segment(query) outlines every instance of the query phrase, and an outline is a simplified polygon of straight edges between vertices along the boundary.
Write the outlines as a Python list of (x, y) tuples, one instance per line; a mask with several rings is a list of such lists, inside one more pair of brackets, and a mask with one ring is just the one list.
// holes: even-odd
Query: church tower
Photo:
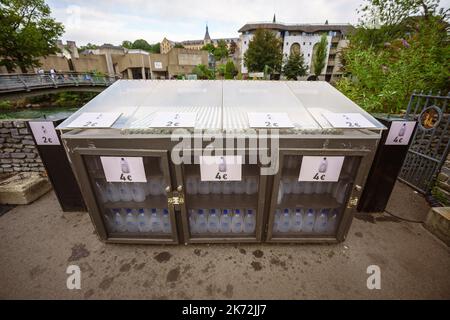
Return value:
[(206, 44), (211, 43), (211, 40), (208, 29), (208, 25), (206, 25), (206, 30), (204, 38), (204, 44)]

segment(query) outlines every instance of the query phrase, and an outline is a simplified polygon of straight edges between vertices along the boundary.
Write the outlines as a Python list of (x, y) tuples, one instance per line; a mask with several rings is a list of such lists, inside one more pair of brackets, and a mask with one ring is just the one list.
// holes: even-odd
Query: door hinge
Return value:
[(357, 197), (351, 197), (348, 202), (347, 207), (348, 208), (353, 208), (357, 206), (359, 198)]

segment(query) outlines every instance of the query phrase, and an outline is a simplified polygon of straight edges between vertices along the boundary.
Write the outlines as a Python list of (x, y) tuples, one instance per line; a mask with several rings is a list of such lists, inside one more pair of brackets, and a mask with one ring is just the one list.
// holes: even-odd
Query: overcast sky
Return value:
[[(59, 0), (46, 0), (52, 11), (52, 16), (65, 25), (65, 33), (61, 39), (65, 40), (74, 40), (79, 45), (84, 45), (89, 42), (97, 44), (109, 43), (119, 44), (124, 40), (146, 39), (150, 43), (160, 42), (164, 37), (177, 41), (185, 40), (202, 39), (204, 35), (206, 22), (208, 24), (211, 38), (232, 37), (238, 37), (238, 29), (247, 22), (258, 21), (271, 21), (275, 12), (278, 22), (295, 23), (324, 23), (326, 19), (331, 23), (357, 23), (358, 17), (356, 10), (364, 0), (212, 0), (81, 0), (77, 1)], [(450, 0), (441, 0), (441, 5), (448, 8)]]

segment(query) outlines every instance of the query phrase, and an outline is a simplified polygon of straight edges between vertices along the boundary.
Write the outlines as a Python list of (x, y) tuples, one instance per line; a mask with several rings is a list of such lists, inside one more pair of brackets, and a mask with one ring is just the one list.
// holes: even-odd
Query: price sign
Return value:
[(37, 145), (60, 145), (60, 142), (53, 124), (53, 122), (47, 121), (29, 121), (29, 125), (32, 131), (34, 137), (36, 141)]
[(334, 182), (338, 181), (344, 160), (344, 156), (303, 156), (299, 177), (297, 181), (324, 182)]
[(200, 156), (200, 165), (201, 181), (241, 181), (242, 177), (242, 156)]
[(247, 113), (250, 127), (257, 128), (290, 128), (294, 126), (289, 117), (287, 113)]
[(415, 121), (392, 121), (390, 129), (388, 135), (386, 139), (385, 145), (407, 145), (414, 130), (416, 123)]
[(107, 157), (104, 156), (100, 157), (104, 172), (106, 180), (109, 182), (147, 182), (143, 161), (143, 157)]
[(357, 113), (324, 113), (323, 115), (330, 123), (333, 127), (338, 128), (372, 128), (376, 126), (368, 120), (361, 114)]
[(159, 127), (157, 128), (164, 127), (174, 128), (181, 127), (195, 127), (196, 117), (197, 114), (193, 112), (158, 112), (155, 117), (155, 119), (151, 122), (150, 127)]
[(121, 113), (91, 113), (87, 112), (82, 114), (68, 125), (67, 127), (76, 128), (107, 128), (111, 127), (114, 123), (121, 115)]

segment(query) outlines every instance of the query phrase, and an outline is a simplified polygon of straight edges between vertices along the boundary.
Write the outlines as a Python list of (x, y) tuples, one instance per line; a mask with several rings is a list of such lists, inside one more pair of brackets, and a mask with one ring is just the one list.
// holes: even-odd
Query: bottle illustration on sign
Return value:
[(325, 173), (327, 171), (328, 163), (327, 159), (328, 158), (324, 157), (319, 166), (319, 170), (318, 168), (319, 173)]
[(406, 123), (403, 123), (402, 126), (399, 131), (398, 135), (399, 137), (403, 137), (405, 135), (406, 129)]
[(218, 169), (219, 169), (219, 172), (225, 172), (227, 171), (227, 167), (226, 162), (224, 158), (225, 157), (220, 157), (220, 161)]
[(122, 173), (130, 173), (130, 169), (127, 161), (123, 158), (121, 158), (120, 165), (121, 165), (121, 169)]

